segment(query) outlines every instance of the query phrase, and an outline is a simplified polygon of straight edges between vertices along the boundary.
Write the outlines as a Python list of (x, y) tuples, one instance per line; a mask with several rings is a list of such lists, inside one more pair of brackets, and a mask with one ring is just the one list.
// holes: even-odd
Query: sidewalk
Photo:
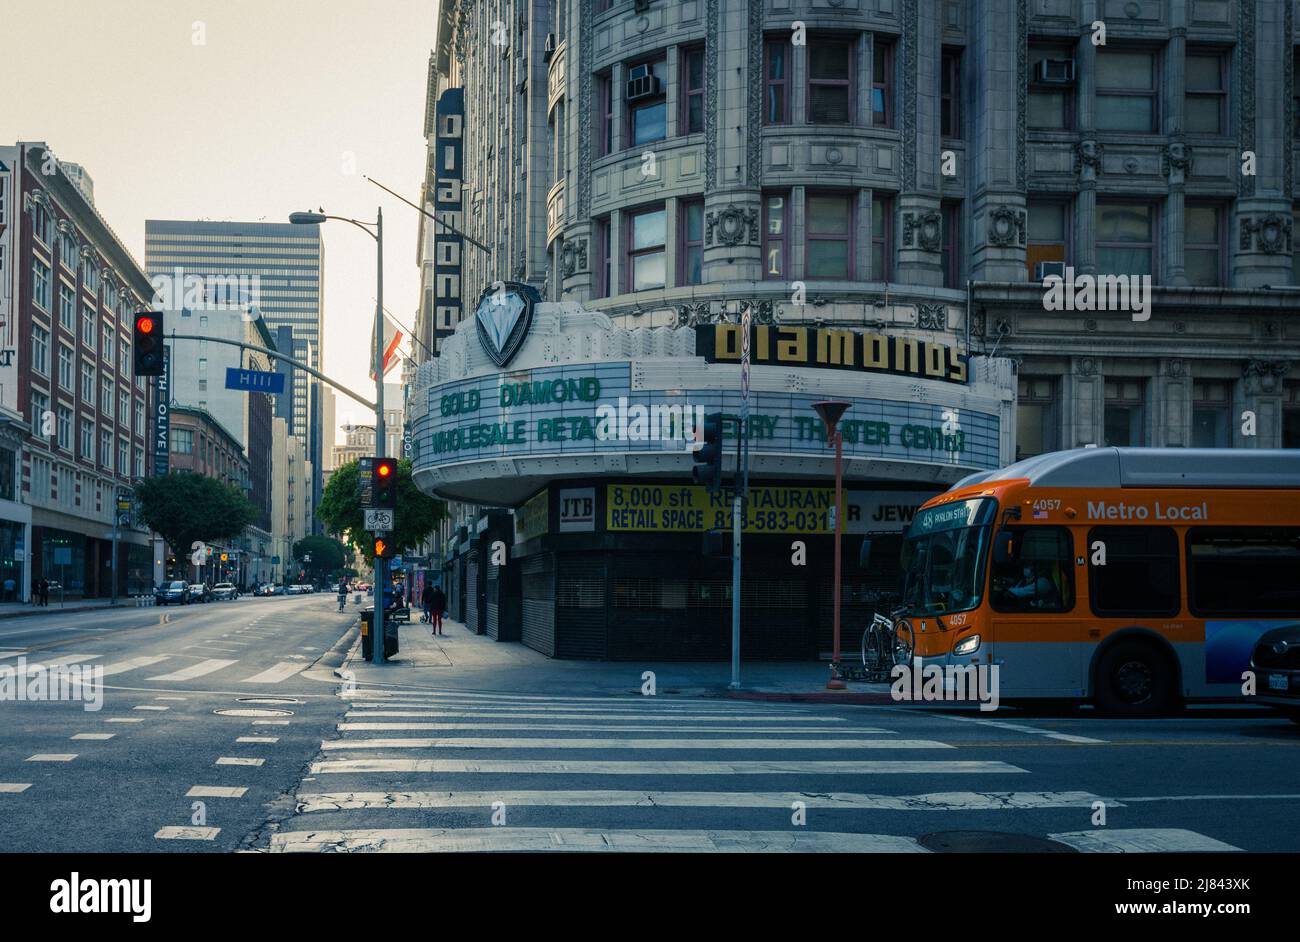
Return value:
[(468, 631), (463, 624), (444, 619), (444, 637), (432, 638), (429, 626), (417, 622), (399, 626), (399, 653), (381, 667), (362, 660), (359, 636), (335, 674), (349, 672), (358, 685), (396, 685), (484, 692), (507, 689), (516, 693), (539, 694), (579, 690), (593, 696), (641, 695), (644, 671), (655, 673), (656, 695), (733, 698), (804, 702), (891, 703), (888, 684), (849, 682), (845, 691), (827, 691), (828, 665), (818, 662), (742, 662), (740, 691), (729, 691), (730, 665), (729, 661), (641, 663), (551, 659), (517, 642), (500, 643)]
[[(111, 600), (95, 598), (82, 600), (69, 600), (61, 606), (57, 597), (52, 595), (48, 606), (35, 606), (29, 603), (13, 602), (0, 603), (0, 619), (7, 619), (47, 615), (65, 614), (114, 607)], [(118, 598), (116, 608), (133, 608), (137, 606), (133, 597)]]

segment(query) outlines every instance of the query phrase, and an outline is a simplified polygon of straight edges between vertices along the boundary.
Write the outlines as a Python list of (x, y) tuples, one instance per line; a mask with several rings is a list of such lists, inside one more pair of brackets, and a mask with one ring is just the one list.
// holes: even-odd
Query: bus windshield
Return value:
[(903, 581), (902, 590), (903, 602), (910, 614), (938, 615), (969, 610), (978, 606), (982, 598), (984, 569), (998, 502), (993, 498), (976, 498), (925, 509), (917, 513), (904, 541), (902, 556)]

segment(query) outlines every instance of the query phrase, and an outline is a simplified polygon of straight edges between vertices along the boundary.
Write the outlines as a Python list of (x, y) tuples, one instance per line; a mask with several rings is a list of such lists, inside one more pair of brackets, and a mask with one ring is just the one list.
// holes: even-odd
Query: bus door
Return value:
[(1005, 527), (1011, 535), (1008, 552), (995, 553), (990, 568), (989, 601), (993, 662), (1000, 665), (999, 682), (1005, 696), (1023, 695), (1072, 697), (1082, 695), (1087, 662), (1086, 651), (1090, 649), (1086, 623), (1076, 615), (1076, 555), (1072, 531), (1068, 527), (1043, 524)]

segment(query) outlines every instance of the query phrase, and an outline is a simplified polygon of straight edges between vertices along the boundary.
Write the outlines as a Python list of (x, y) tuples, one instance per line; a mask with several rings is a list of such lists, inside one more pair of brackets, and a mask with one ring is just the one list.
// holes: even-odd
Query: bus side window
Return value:
[(1102, 541), (1106, 549), (1106, 565), (1089, 565), (1090, 599), (1093, 613), (1099, 616), (1124, 616), (1137, 615), (1176, 616), (1181, 609), (1179, 542), (1173, 528), (1154, 526), (1096, 526), (1088, 532), (1088, 547)]
[(1009, 527), (1022, 546), (1018, 559), (1001, 564), (993, 563), (990, 584), (991, 603), (996, 611), (1009, 613), (1024, 612), (1067, 612), (1073, 609), (1075, 600), (1072, 534), (1067, 528), (1057, 526)]

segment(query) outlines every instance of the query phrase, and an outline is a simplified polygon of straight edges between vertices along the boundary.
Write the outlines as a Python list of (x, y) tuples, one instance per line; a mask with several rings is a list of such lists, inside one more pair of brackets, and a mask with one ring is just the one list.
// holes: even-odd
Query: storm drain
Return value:
[(936, 832), (923, 835), (917, 839), (921, 846), (935, 853), (1078, 853), (1077, 849), (1064, 844), (1041, 837), (1011, 832), (967, 830)]
[(215, 715), (258, 718), (293, 716), (293, 711), (269, 709), (243, 708), (232, 708), (230, 709), (218, 709), (213, 711)]

